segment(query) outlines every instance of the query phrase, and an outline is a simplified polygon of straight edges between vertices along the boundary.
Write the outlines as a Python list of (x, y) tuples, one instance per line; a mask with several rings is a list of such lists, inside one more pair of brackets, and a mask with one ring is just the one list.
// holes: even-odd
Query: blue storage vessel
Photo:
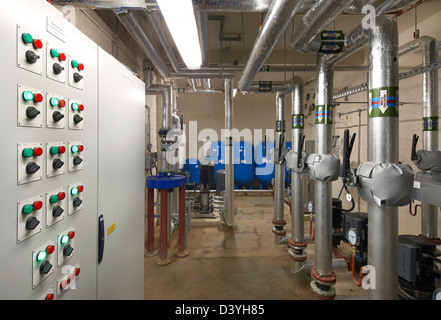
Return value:
[(254, 151), (254, 147), (251, 142), (243, 141), (238, 142), (234, 142), (234, 177), (235, 189), (243, 188), (246, 189), (252, 189), (253, 182), (255, 178), (255, 168)]
[(255, 151), (255, 177), (259, 183), (260, 189), (271, 189), (272, 187), (271, 183), (275, 176), (275, 170), (274, 164), (271, 159), (271, 152), (275, 147), (275, 141), (262, 141), (257, 144)]

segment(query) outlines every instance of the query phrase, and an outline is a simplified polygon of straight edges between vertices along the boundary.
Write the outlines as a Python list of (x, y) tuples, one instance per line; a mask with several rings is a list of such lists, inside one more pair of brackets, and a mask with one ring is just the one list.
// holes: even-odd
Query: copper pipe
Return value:
[(179, 238), (178, 255), (183, 253), (186, 251), (185, 244), (185, 233), (186, 229), (185, 216), (185, 188), (184, 186), (179, 188), (180, 197), (179, 198)]
[(168, 259), (167, 249), (168, 243), (167, 235), (168, 225), (168, 210), (167, 206), (168, 200), (168, 189), (160, 189), (161, 195), (161, 199), (160, 222), (160, 255), (157, 261), (157, 265), (163, 265), (168, 264), (171, 260)]
[(155, 252), (154, 243), (154, 189), (152, 188), (148, 188), (147, 192), (148, 202), (148, 209), (147, 226), (148, 230), (147, 241), (147, 254), (152, 254)]

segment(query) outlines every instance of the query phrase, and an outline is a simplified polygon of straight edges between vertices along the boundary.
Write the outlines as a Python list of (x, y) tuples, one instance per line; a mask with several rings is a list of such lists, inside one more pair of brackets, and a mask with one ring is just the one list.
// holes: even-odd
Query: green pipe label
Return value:
[(276, 121), (276, 132), (285, 132), (286, 130), (286, 126), (285, 128), (286, 122), (285, 120), (281, 121)]
[(325, 30), (321, 32), (321, 45), (319, 51), (319, 53), (330, 54), (340, 53), (343, 49), (345, 43), (344, 40), (344, 35), (343, 31), (329, 31)]
[(303, 129), (304, 127), (304, 114), (293, 114), (292, 117), (292, 129)]
[(332, 105), (317, 105), (315, 111), (315, 124), (332, 124), (331, 109)]
[(436, 117), (423, 117), (423, 131), (438, 131), (438, 121), (439, 117), (435, 116)]
[(398, 87), (380, 87), (382, 88), (371, 89), (369, 93), (369, 118), (380, 117), (398, 117), (398, 110), (397, 106), (398, 100)]

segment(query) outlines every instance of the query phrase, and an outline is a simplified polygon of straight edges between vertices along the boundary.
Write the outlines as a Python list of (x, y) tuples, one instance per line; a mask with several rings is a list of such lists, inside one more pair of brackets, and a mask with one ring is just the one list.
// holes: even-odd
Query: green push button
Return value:
[(73, 111), (77, 111), (79, 108), (79, 104), (77, 103), (72, 103), (71, 107)]
[(72, 63), (72, 67), (77, 68), (78, 68), (79, 65), (77, 61), (76, 60), (72, 60), (71, 65)]
[(59, 199), (58, 196), (59, 195), (52, 195), (50, 198), (50, 203), (57, 203)]
[(24, 214), (28, 214), (32, 213), (33, 209), (33, 206), (28, 204), (29, 205), (25, 205), (22, 210), (22, 211)]
[(54, 155), (59, 153), (59, 148), (54, 146), (50, 148), (50, 153)]
[(59, 52), (55, 49), (51, 49), (50, 52), (51, 56), (53, 57), (57, 57), (59, 56)]
[(22, 155), (26, 158), (28, 158), (33, 156), (33, 149), (29, 148), (25, 148), (22, 153)]
[(32, 101), (34, 98), (34, 94), (30, 91), (24, 91), (23, 94), (23, 99), (26, 101)]
[(22, 35), (22, 39), (24, 43), (33, 43), (33, 38), (31, 34), (27, 33), (23, 33)]
[(59, 104), (59, 99), (56, 98), (52, 98), (51, 97), (50, 102), (52, 106), (58, 106)]

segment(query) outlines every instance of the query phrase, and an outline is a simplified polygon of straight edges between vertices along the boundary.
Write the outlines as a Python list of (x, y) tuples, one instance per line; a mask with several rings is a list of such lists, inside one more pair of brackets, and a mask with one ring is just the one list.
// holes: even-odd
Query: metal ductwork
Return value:
[(298, 10), (302, 3), (302, 0), (297, 1), (287, 0), (274, 0), (270, 7), (261, 30), (256, 40), (241, 78), (238, 83), (238, 89), (242, 91), (247, 91), (248, 88), (256, 75), (270, 54), (277, 42), (277, 41), (284, 32), (293, 17)]

